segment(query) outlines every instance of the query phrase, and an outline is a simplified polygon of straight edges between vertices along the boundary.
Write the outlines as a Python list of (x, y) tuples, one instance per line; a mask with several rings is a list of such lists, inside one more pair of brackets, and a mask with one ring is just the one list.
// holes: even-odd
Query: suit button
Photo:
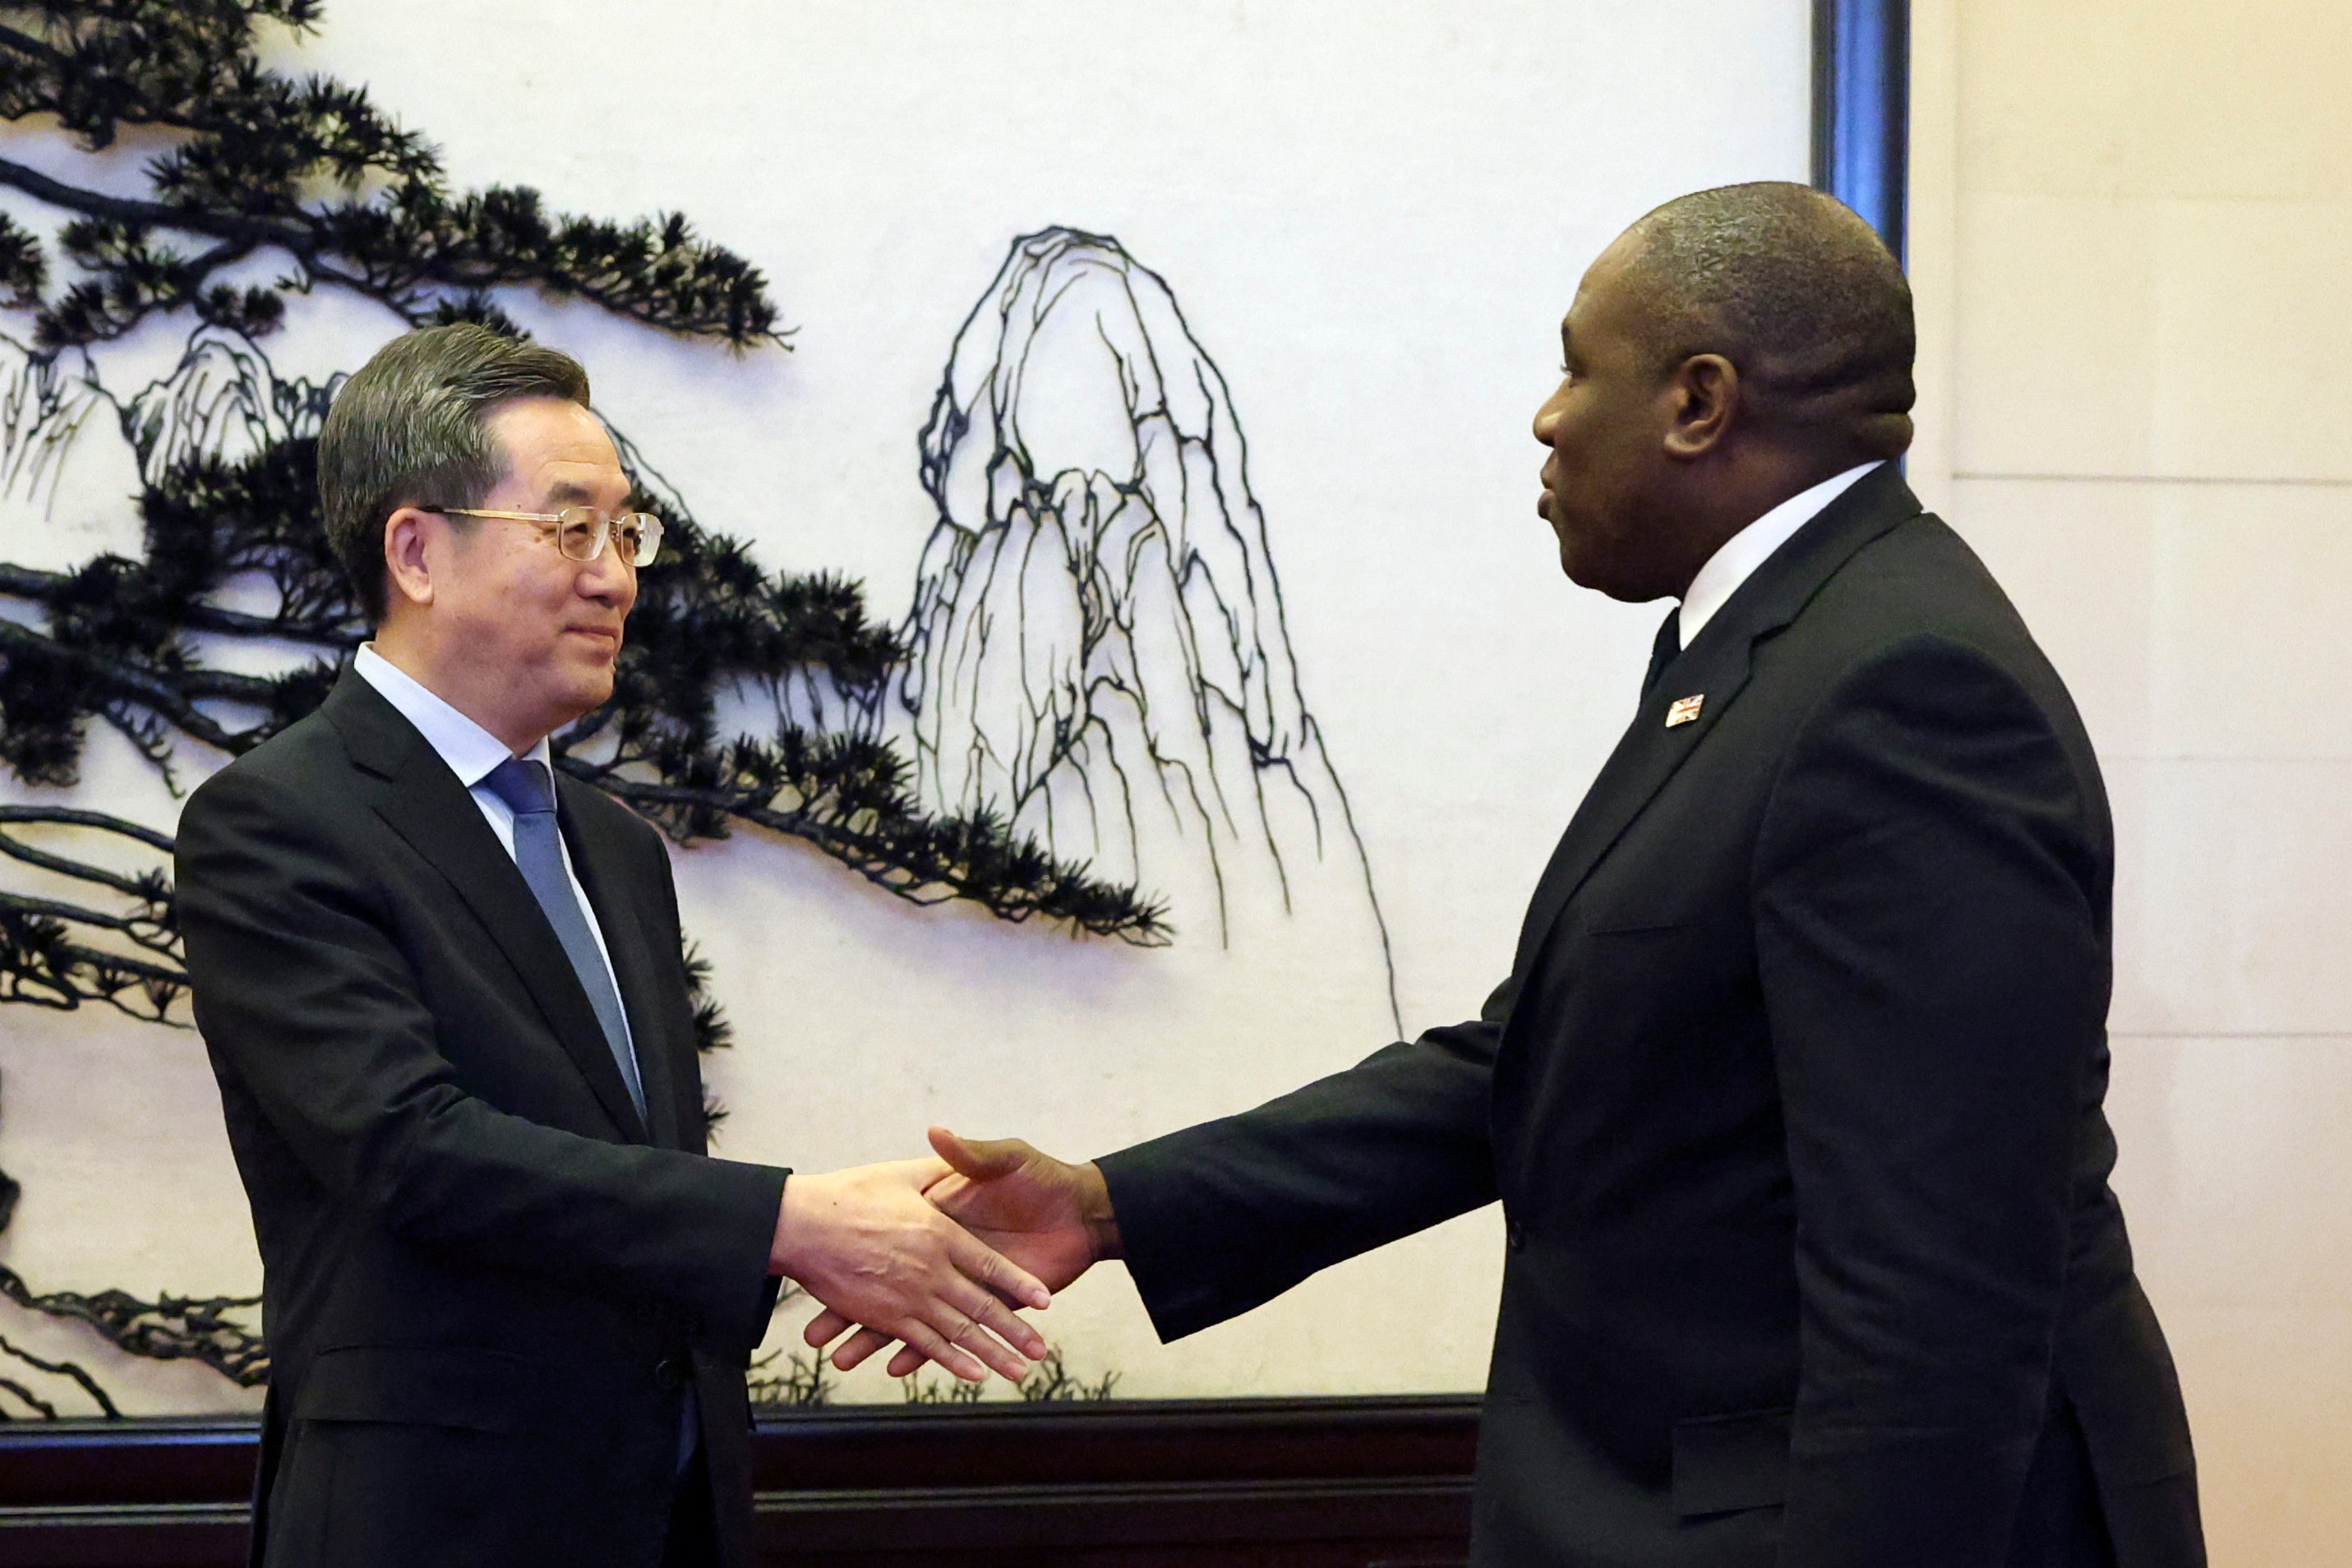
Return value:
[(663, 1358), (655, 1367), (654, 1373), (657, 1384), (666, 1390), (675, 1390), (683, 1386), (688, 1379), (689, 1368), (684, 1357), (671, 1356)]

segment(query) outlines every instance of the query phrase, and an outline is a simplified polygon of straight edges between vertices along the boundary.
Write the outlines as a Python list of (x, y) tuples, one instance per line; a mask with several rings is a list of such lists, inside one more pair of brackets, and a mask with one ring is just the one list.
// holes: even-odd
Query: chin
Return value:
[(1580, 587), (1607, 593), (1607, 586), (1594, 573), (1595, 564), (1589, 551), (1580, 549), (1571, 537), (1564, 532), (1560, 535), (1558, 553), (1561, 572), (1571, 583)]
[(614, 672), (609, 665), (593, 670), (583, 671), (568, 685), (565, 693), (565, 706), (572, 710), (572, 721), (609, 701), (615, 687)]
[(1623, 603), (1643, 603), (1656, 598), (1659, 595), (1609, 574), (1606, 564), (1578, 554), (1563, 544), (1560, 555), (1562, 573), (1577, 586)]

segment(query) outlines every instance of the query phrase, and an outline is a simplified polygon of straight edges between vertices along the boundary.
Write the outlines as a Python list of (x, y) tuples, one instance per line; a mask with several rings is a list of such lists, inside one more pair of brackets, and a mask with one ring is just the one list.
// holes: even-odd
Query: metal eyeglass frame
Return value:
[[(626, 523), (635, 529), (638, 542), (623, 554), (624, 563), (637, 569), (656, 561), (664, 531), (660, 519), (646, 512), (606, 513), (593, 507), (572, 506), (552, 514), (487, 509), (435, 507), (418, 509), (444, 515), (531, 522), (553, 529), (559, 551), (565, 558), (585, 563), (598, 559), (615, 529)], [(584, 517), (592, 532), (584, 553), (578, 553), (568, 542), (579, 518)]]

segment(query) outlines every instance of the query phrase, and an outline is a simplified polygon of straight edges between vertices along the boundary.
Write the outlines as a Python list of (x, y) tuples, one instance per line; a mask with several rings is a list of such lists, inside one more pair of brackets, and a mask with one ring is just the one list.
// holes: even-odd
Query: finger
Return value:
[(905, 1338), (909, 1347), (919, 1350), (950, 1373), (964, 1381), (977, 1383), (986, 1381), (988, 1368), (971, 1353), (950, 1342), (929, 1324), (918, 1320), (909, 1320), (905, 1325)]
[(923, 1156), (901, 1161), (892, 1162), (872, 1168), (877, 1172), (921, 1190), (951, 1173), (951, 1168), (942, 1160), (935, 1156)]
[(803, 1342), (813, 1348), (821, 1348), (836, 1339), (853, 1325), (850, 1320), (832, 1309), (825, 1309), (807, 1323), (803, 1330)]
[(896, 1342), (893, 1337), (870, 1329), (861, 1329), (847, 1342), (835, 1352), (831, 1359), (837, 1371), (847, 1372), (853, 1370), (877, 1352)]
[(1009, 1382), (1017, 1383), (1030, 1372), (1031, 1361), (993, 1335), (975, 1319), (951, 1317), (948, 1322), (933, 1322), (950, 1344), (971, 1354)]
[(965, 1140), (941, 1125), (931, 1127), (927, 1136), (939, 1156), (960, 1173), (977, 1181), (1012, 1173), (1037, 1152), (1023, 1140)]
[(928, 1357), (911, 1348), (902, 1346), (886, 1368), (887, 1375), (897, 1378), (904, 1378), (909, 1376), (929, 1363)]
[(1052, 1296), (1041, 1281), (961, 1228), (950, 1225), (950, 1258), (959, 1271), (971, 1280), (987, 1288), (1000, 1299), (1042, 1310), (1050, 1307)]
[(959, 1279), (940, 1293), (947, 1303), (1031, 1361), (1041, 1360), (1047, 1352), (1046, 1342), (1034, 1326), (1017, 1315), (1004, 1300), (973, 1281)]
[(923, 1189), (924, 1194), (937, 1206), (946, 1208), (957, 1196), (974, 1190), (973, 1181), (949, 1166), (944, 1174)]

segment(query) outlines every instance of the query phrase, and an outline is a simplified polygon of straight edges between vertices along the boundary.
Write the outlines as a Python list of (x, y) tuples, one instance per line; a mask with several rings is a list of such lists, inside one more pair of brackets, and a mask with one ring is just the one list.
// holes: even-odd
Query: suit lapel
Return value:
[(575, 811), (578, 794), (590, 788), (557, 770), (556, 782), (560, 820), (577, 872), (604, 938), (633, 1037), (655, 1144), (667, 1148), (680, 1147), (677, 1057), (666, 1030), (655, 952), (639, 913), (646, 901), (629, 883), (624, 847), (594, 822), (594, 814)]
[(392, 829), (446, 879), (509, 962), (556, 1037), (625, 1139), (643, 1142), (646, 1135), (593, 1008), (543, 911), (473, 799), (426, 742), (363, 678), (347, 671), (323, 708), (356, 763), (394, 786), (375, 810)]
[[(1717, 722), (1748, 680), (1750, 664), (1748, 640), (1711, 637), (1717, 626), (1711, 622), (1696, 644), (1671, 665), (1642, 706), (1576, 811), (1539, 882), (1522, 931), (1514, 973), (1522, 973), (1571, 898), (1603, 857)], [(1701, 698), (1696, 718), (1668, 729), (1664, 719), (1675, 702), (1695, 696)]]
[[(1668, 666), (1580, 805), (1538, 884), (1523, 927), (1513, 972), (1521, 975), (1583, 882), (1688, 757), (1711, 733), (1749, 680), (1755, 644), (1792, 622), (1824, 584), (1864, 545), (1922, 510), (1891, 462), (1853, 484), (1763, 563), (1701, 630), (1690, 647)], [(1696, 717), (1669, 728), (1666, 721), (1679, 702), (1700, 698)]]

